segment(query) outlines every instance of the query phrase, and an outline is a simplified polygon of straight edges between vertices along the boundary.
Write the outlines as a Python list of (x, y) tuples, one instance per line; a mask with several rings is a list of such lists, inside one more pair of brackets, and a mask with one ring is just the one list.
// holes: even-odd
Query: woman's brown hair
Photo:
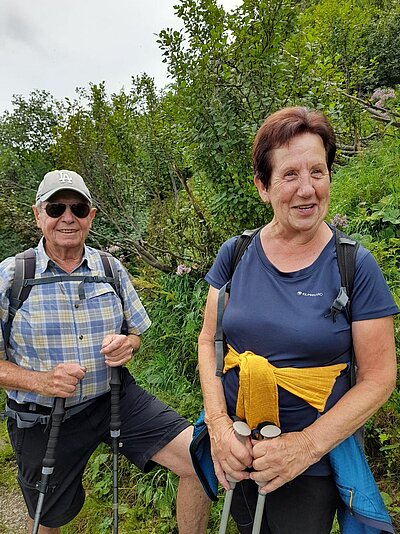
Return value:
[(334, 132), (326, 116), (321, 112), (301, 107), (288, 107), (277, 111), (269, 116), (258, 130), (253, 145), (252, 157), (254, 174), (259, 178), (266, 188), (268, 187), (272, 171), (271, 151), (276, 148), (280, 147), (289, 143), (291, 139), (301, 134), (308, 133), (319, 135), (321, 138), (325, 148), (327, 166), (330, 174), (336, 151), (336, 142)]

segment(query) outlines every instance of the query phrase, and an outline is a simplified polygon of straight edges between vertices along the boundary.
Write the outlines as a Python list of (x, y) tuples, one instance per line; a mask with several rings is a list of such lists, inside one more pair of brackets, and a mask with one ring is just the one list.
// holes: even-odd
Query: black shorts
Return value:
[[(340, 501), (339, 493), (331, 476), (316, 476), (300, 475), (295, 479), (267, 495), (265, 500), (264, 513), (260, 534), (330, 534), (336, 511)], [(235, 521), (241, 534), (251, 534), (258, 495), (258, 487), (254, 481), (246, 480), (236, 484), (232, 500), (231, 514)]]
[[(49, 489), (44, 500), (40, 523), (48, 528), (57, 528), (70, 522), (80, 511), (84, 503), (85, 493), (82, 484), (82, 477), (89, 458), (101, 442), (110, 443), (110, 394), (105, 394), (85, 409), (64, 422), (61, 426), (56, 452), (56, 463), (49, 482)], [(122, 444), (119, 450), (127, 459), (145, 472), (150, 471), (154, 466), (151, 457), (189, 426), (189, 422), (156, 398), (135, 384), (131, 376), (127, 374), (125, 393), (121, 399), (121, 434), (119, 440)], [(48, 429), (42, 424), (38, 424), (28, 429), (17, 428), (16, 422), (9, 417), (8, 428), (11, 443), (15, 453), (18, 466), (18, 478), (31, 518), (34, 517), (39, 493), (35, 485), (41, 478), (42, 462), (46, 449), (48, 438)]]

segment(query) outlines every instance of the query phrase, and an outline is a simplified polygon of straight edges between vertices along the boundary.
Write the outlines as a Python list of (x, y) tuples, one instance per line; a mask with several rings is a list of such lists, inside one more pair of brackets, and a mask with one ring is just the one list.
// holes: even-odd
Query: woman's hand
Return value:
[(255, 471), (250, 474), (250, 478), (258, 482), (265, 482), (260, 488), (263, 493), (270, 493), (296, 477), (306, 470), (311, 465), (319, 460), (311, 440), (305, 431), (301, 432), (291, 432), (272, 439), (260, 441), (253, 441), (253, 452), (254, 460), (252, 465)]
[(220, 484), (227, 490), (229, 490), (229, 483), (225, 475), (228, 474), (235, 480), (240, 481), (249, 478), (249, 473), (243, 469), (252, 465), (253, 457), (251, 452), (252, 448), (250, 439), (246, 439), (245, 445), (240, 441), (233, 430), (233, 424), (229, 416), (227, 416), (207, 424), (209, 432), (211, 445), (211, 453), (214, 464), (215, 472)]
[(100, 353), (101, 352), (105, 357), (105, 363), (111, 367), (122, 366), (132, 359), (133, 348), (128, 336), (121, 334), (111, 334), (104, 337)]

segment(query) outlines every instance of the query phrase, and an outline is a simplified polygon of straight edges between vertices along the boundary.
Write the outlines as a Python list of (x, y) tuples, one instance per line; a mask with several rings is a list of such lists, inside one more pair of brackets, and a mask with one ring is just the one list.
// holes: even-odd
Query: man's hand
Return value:
[(77, 363), (63, 363), (57, 365), (55, 368), (48, 372), (38, 373), (40, 380), (37, 388), (37, 392), (44, 396), (68, 398), (74, 395), (78, 382), (84, 378), (86, 370)]
[(111, 367), (122, 366), (132, 359), (133, 348), (127, 335), (119, 334), (110, 334), (104, 338), (100, 352), (105, 356), (105, 363)]

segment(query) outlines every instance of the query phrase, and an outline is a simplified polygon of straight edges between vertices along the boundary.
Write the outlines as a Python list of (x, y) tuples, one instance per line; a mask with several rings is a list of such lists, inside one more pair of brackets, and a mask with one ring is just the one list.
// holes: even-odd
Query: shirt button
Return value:
[(81, 340), (85, 337), (83, 335), (79, 335), (79, 339)]
[(75, 308), (79, 308), (79, 304), (75, 304), (74, 306)]

